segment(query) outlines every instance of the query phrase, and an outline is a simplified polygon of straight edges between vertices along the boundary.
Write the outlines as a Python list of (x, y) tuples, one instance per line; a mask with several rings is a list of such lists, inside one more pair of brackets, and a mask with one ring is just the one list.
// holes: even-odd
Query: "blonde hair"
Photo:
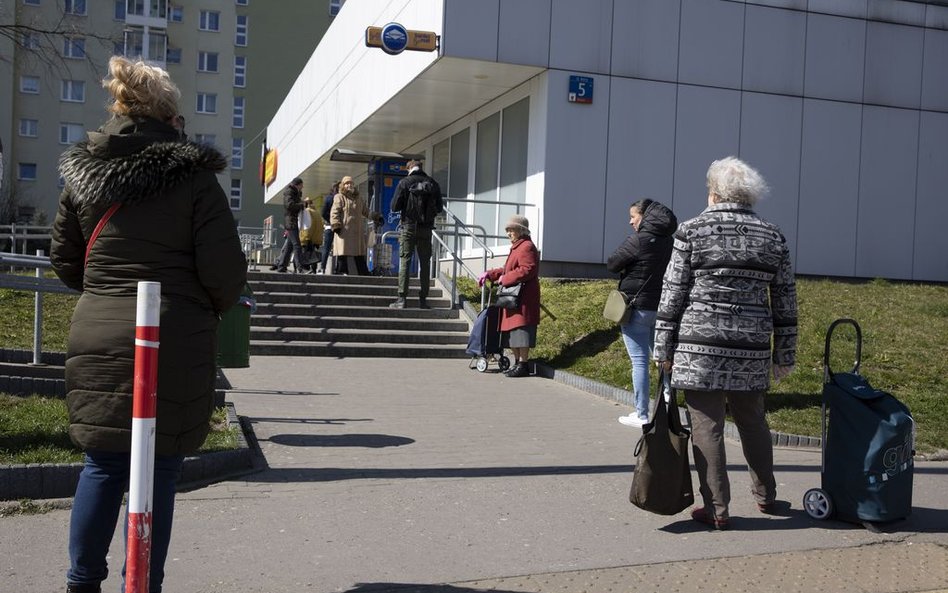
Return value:
[(177, 101), (180, 97), (180, 92), (166, 71), (156, 66), (149, 65), (142, 61), (133, 62), (121, 56), (112, 56), (109, 61), (109, 77), (102, 81), (103, 86), (113, 98), (107, 109), (113, 114), (121, 116), (147, 116), (166, 122), (178, 114)]

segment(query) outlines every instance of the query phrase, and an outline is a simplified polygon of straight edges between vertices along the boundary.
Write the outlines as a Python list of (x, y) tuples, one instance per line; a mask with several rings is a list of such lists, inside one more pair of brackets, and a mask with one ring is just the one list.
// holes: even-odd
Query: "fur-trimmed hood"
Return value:
[(163, 195), (191, 177), (201, 169), (216, 173), (226, 169), (226, 158), (214, 147), (181, 140), (173, 127), (153, 119), (116, 117), (112, 119), (96, 132), (88, 132), (88, 139), (69, 148), (60, 158), (59, 170), (75, 202), (92, 204), (133, 203)]

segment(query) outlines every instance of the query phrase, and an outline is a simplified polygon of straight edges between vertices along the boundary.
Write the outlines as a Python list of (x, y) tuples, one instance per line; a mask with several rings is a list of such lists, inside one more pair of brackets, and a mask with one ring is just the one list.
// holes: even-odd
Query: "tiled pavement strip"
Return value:
[[(544, 378), (511, 379), (471, 370), (460, 360), (332, 359), (255, 357), (250, 368), (226, 371), (233, 388), (227, 397), (251, 426), (265, 463), (260, 472), (180, 494), (164, 593), (265, 593), (395, 591), (458, 593), (478, 591), (646, 592), (821, 591), (884, 593), (948, 590), (948, 462), (917, 463), (913, 516), (879, 534), (833, 521), (815, 522), (804, 515), (799, 503), (806, 489), (819, 485), (819, 452), (812, 450), (776, 449), (775, 463), (779, 497), (793, 505), (783, 517), (760, 516), (750, 498), (739, 446), (728, 443), (733, 495), (731, 531), (713, 533), (689, 520), (686, 513), (667, 518), (644, 513), (627, 502), (635, 432), (615, 422), (628, 408)], [(41, 593), (63, 590), (68, 510), (55, 510), (39, 515), (0, 518), (0, 593)], [(116, 566), (103, 591), (119, 591)], [(112, 561), (123, 556), (120, 536), (111, 547)]]

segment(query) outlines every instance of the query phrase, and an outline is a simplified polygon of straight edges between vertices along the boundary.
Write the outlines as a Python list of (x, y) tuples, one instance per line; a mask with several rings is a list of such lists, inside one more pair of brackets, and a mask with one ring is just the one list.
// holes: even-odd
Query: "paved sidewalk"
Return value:
[[(729, 446), (733, 494), (731, 532), (710, 532), (681, 515), (663, 518), (640, 511), (627, 502), (635, 431), (615, 422), (627, 408), (539, 377), (515, 380), (467, 369), (466, 361), (282, 358), (254, 357), (251, 368), (226, 372), (234, 388), (228, 395), (240, 415), (249, 418), (268, 466), (261, 472), (180, 495), (164, 592), (276, 593), (387, 590), (436, 592), (499, 591), (856, 591), (873, 593), (948, 590), (948, 462), (917, 463), (913, 517), (878, 535), (844, 523), (811, 521), (801, 510), (802, 493), (819, 484), (819, 452), (781, 448), (775, 451), (779, 497), (794, 505), (784, 517), (769, 517), (757, 513), (738, 446)], [(53, 511), (43, 515), (0, 518), (0, 592), (34, 593), (63, 590), (69, 511)], [(105, 591), (118, 591), (117, 573), (108, 580)], [(122, 543), (115, 539), (112, 558), (122, 558)]]

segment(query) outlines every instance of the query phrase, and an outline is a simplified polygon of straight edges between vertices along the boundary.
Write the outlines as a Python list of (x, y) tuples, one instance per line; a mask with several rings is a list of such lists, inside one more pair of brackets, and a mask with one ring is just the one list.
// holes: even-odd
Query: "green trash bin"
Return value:
[(217, 335), (218, 341), (217, 366), (221, 368), (245, 368), (249, 366), (250, 324), (251, 315), (257, 306), (251, 288), (247, 284), (239, 297), (237, 304), (223, 314), (220, 320)]

